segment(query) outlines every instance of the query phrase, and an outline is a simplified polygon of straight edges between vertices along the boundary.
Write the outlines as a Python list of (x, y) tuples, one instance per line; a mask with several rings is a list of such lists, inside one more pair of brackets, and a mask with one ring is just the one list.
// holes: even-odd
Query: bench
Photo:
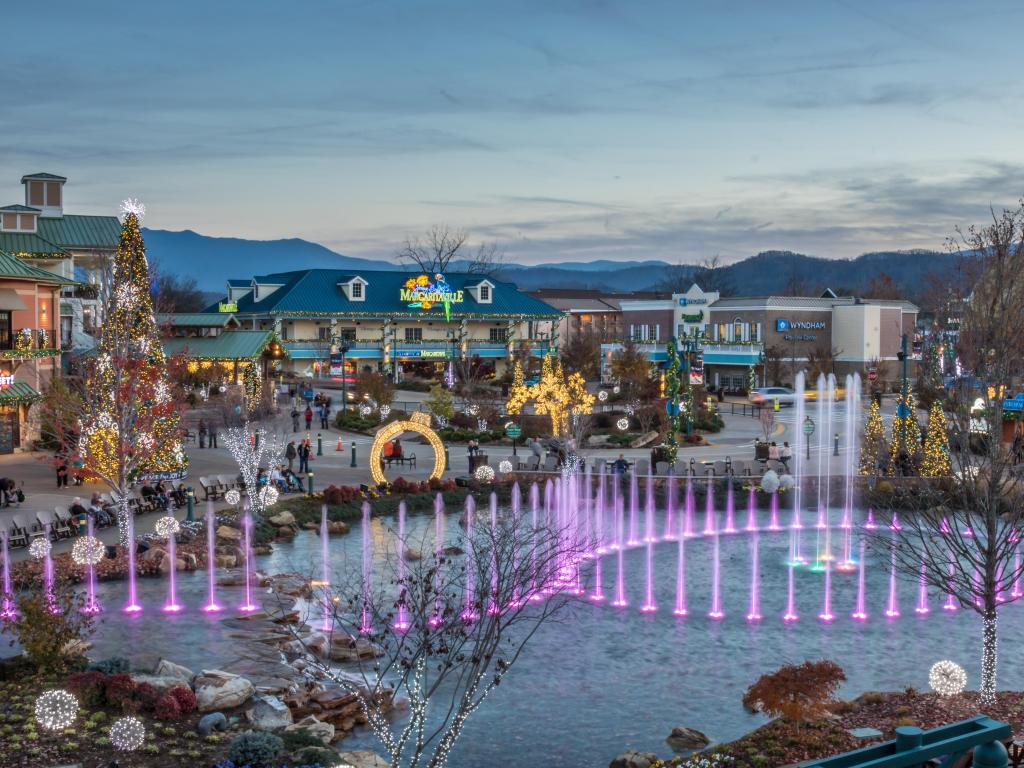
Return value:
[(401, 466), (408, 465), (412, 467), (416, 467), (416, 457), (415, 453), (399, 456), (381, 456), (385, 466), (390, 466), (394, 463), (397, 463)]

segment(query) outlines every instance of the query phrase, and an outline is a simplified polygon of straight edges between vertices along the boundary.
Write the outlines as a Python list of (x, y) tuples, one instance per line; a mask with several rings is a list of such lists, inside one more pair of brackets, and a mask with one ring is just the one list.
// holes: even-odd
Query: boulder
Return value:
[(356, 751), (352, 752), (343, 752), (339, 754), (341, 765), (348, 765), (352, 768), (390, 768), (390, 764), (383, 758), (371, 751)]
[(215, 564), (217, 568), (234, 568), (237, 563), (235, 555), (215, 555)]
[(154, 670), (154, 675), (166, 677), (177, 678), (190, 686), (196, 674), (188, 668), (165, 659), (161, 659), (156, 666)]
[(255, 697), (255, 705), (246, 712), (246, 718), (255, 729), (270, 731), (280, 729), (292, 724), (293, 720), (290, 710), (285, 703), (275, 696), (263, 695)]
[(314, 521), (308, 521), (302, 525), (302, 529), (313, 531), (319, 530), (319, 525)]
[(253, 684), (248, 680), (239, 676), (219, 670), (204, 670), (195, 678), (194, 682), (198, 711), (203, 712), (209, 712), (222, 709), (228, 709), (240, 706), (252, 697), (255, 691)]
[(179, 558), (185, 562), (185, 570), (196, 570), (198, 567), (198, 561), (196, 555), (192, 553), (182, 553)]
[(313, 736), (322, 741), (325, 745), (330, 743), (334, 738), (335, 734), (335, 729), (333, 725), (320, 721), (314, 715), (309, 715), (294, 723), (285, 727), (284, 731), (306, 731)]
[(132, 673), (131, 676), (133, 681), (137, 684), (148, 683), (162, 693), (167, 691), (173, 688), (188, 684), (189, 682), (175, 675), (153, 675), (136, 673)]
[(702, 749), (710, 743), (710, 739), (703, 733), (695, 729), (684, 727), (675, 727), (665, 740), (674, 752), (688, 752)]
[[(158, 568), (161, 573), (168, 573), (171, 568), (171, 559), (168, 557), (164, 557), (160, 562)], [(178, 571), (184, 571), (186, 568), (186, 561), (179, 557), (175, 559), (175, 569)]]
[(641, 752), (634, 750), (628, 750), (611, 761), (609, 768), (649, 768), (659, 760), (656, 754), (648, 752)]
[(329, 535), (344, 535), (350, 533), (350, 526), (344, 521), (339, 520), (337, 521), (328, 521), (327, 529)]
[(216, 533), (217, 539), (233, 542), (239, 542), (242, 538), (242, 534), (241, 530), (226, 525), (222, 525), (217, 528)]
[(164, 550), (156, 547), (150, 547), (140, 557), (141, 561), (146, 562), (159, 562), (166, 554)]
[(294, 525), (296, 522), (294, 515), (289, 511), (283, 511), (270, 517), (269, 522), (276, 527), (282, 527)]
[(412, 562), (421, 560), (423, 556), (421, 551), (413, 548), (406, 548), (404, 554), (404, 559), (407, 561)]
[(451, 545), (444, 548), (443, 553), (446, 556), (459, 556), (465, 554), (463, 549), (455, 545)]
[(203, 716), (197, 724), (196, 729), (199, 735), (203, 736), (207, 736), (216, 731), (226, 731), (228, 728), (228, 721), (224, 714), (220, 712), (213, 712)]

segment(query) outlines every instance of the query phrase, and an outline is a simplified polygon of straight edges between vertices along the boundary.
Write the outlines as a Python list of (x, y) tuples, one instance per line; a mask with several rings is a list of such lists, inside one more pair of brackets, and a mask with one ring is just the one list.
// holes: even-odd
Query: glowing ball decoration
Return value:
[(390, 405), (384, 405), (380, 406), (379, 411), (380, 416), (381, 420), (386, 419), (389, 415), (391, 411)]
[(224, 497), (226, 502), (230, 505), (235, 506), (239, 504), (241, 500), (241, 492), (237, 489), (231, 489), (226, 492)]
[(372, 412), (372, 408), (367, 404), (363, 404), (359, 406), (359, 412), (360, 416), (364, 417), (368, 417)]
[(773, 470), (767, 470), (762, 477), (760, 485), (763, 491), (767, 493), (774, 493), (780, 488), (780, 479), (778, 474)]
[(157, 535), (164, 538), (168, 538), (173, 535), (176, 535), (180, 530), (180, 524), (172, 515), (167, 515), (158, 519), (155, 524), (154, 529)]
[(45, 692), (36, 700), (34, 711), (37, 722), (45, 729), (55, 731), (60, 731), (71, 726), (74, 722), (78, 714), (79, 704), (75, 696), (66, 690), (58, 689)]
[(600, 390), (597, 395), (599, 400), (602, 402), (606, 402), (609, 396), (607, 390)]
[(613, 387), (613, 392), (614, 394), (618, 394), (621, 392), (621, 388), (618, 384)]
[(495, 476), (494, 470), (488, 465), (481, 465), (474, 471), (474, 477), (481, 482), (491, 482)]
[(99, 564), (105, 554), (105, 546), (99, 539), (93, 536), (85, 536), (79, 538), (74, 542), (71, 554), (73, 561), (78, 565), (82, 566)]
[(40, 537), (33, 540), (30, 544), (29, 549), (29, 553), (31, 557), (37, 560), (41, 560), (50, 554), (52, 547), (51, 541), (45, 537)]
[(279, 497), (278, 489), (273, 486), (269, 485), (260, 490), (260, 500), (265, 508), (274, 505)]
[(617, 420), (616, 424), (617, 428), (621, 431), (626, 431), (629, 426), (629, 419), (624, 417)]
[(513, 467), (511, 461), (507, 460), (502, 460), (499, 464), (499, 471), (504, 474), (512, 473)]
[(956, 696), (965, 689), (967, 682), (967, 676), (965, 670), (953, 661), (943, 660), (934, 664), (929, 671), (929, 686), (942, 696), (947, 697)]
[(124, 751), (133, 751), (138, 749), (143, 745), (145, 738), (145, 728), (143, 722), (134, 716), (126, 716), (115, 721), (110, 728), (109, 737), (112, 744), (118, 749)]
[(784, 474), (779, 477), (779, 486), (781, 490), (786, 491), (793, 489), (795, 486), (795, 480), (793, 476), (789, 474)]

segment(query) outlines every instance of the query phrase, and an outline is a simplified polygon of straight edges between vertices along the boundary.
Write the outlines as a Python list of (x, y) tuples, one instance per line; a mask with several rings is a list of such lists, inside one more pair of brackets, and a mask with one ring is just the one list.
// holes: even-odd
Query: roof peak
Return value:
[(39, 172), (24, 175), (21, 179), (22, 184), (23, 183), (28, 180), (44, 180), (66, 182), (67, 178), (62, 176), (46, 172)]

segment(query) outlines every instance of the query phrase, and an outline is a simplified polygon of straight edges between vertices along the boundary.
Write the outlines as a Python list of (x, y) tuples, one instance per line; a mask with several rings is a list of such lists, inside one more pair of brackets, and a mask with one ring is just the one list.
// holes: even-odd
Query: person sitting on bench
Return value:
[(392, 458), (397, 460), (401, 463), (405, 463), (401, 460), (403, 459), (402, 447), (399, 440), (396, 436), (392, 443)]

